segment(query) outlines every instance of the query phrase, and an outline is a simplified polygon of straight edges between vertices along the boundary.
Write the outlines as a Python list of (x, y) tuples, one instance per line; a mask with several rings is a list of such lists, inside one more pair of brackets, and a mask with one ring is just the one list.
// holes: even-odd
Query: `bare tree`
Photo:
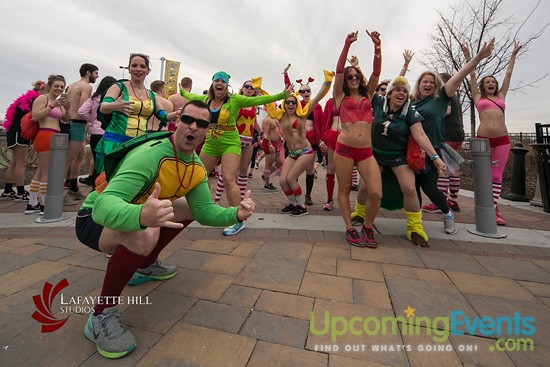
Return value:
[[(425, 57), (422, 63), (427, 68), (441, 72), (446, 72), (452, 75), (458, 71), (465, 62), (461, 49), (461, 44), (464, 43), (468, 45), (473, 55), (477, 53), (484, 43), (493, 37), (497, 37), (494, 52), (490, 57), (483, 60), (476, 68), (476, 75), (497, 75), (506, 69), (519, 32), (539, 6), (542, 0), (538, 1), (529, 14), (523, 21), (519, 22), (512, 16), (505, 16), (500, 14), (500, 8), (504, 0), (481, 0), (477, 3), (460, 1), (444, 11), (437, 10), (438, 18), (435, 34), (430, 36), (432, 48), (423, 52)], [(472, 101), (469, 78), (465, 78), (458, 92), (464, 111), (469, 111), (471, 124), (471, 136), (475, 136), (476, 126), (475, 110)], [(546, 23), (534, 34), (525, 39), (519, 40), (523, 46), (518, 56), (518, 60), (528, 52), (530, 47), (534, 41), (541, 37), (550, 23)], [(549, 75), (545, 74), (535, 80), (517, 82), (509, 89), (518, 93), (532, 86)]]

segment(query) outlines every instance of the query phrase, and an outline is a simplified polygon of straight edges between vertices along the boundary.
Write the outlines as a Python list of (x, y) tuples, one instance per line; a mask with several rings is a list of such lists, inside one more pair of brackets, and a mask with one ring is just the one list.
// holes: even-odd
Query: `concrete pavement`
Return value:
[[(497, 228), (508, 236), (499, 240), (471, 235), (466, 230), (474, 226), (473, 199), (465, 191), (460, 198), (461, 212), (457, 213), (458, 235), (450, 236), (443, 233), (440, 214), (424, 214), (426, 228), (430, 238), (430, 248), (416, 248), (404, 238), (404, 217), (402, 213), (381, 211), (376, 221), (380, 247), (376, 250), (352, 248), (343, 241), (343, 222), (337, 210), (325, 213), (321, 208), (325, 198), (323, 170), (313, 190), (314, 205), (308, 216), (296, 218), (275, 214), (286, 203), (282, 193), (264, 193), (258, 171), (250, 183), (259, 208), (242, 232), (231, 238), (221, 236), (220, 230), (193, 224), (175, 239), (160, 256), (163, 261), (179, 266), (178, 276), (165, 282), (151, 282), (125, 289), (122, 322), (129, 326), (138, 340), (138, 348), (130, 355), (118, 361), (109, 361), (99, 356), (81, 331), (87, 316), (85, 300), (98, 295), (108, 258), (80, 244), (73, 233), (75, 207), (64, 207), (71, 218), (56, 224), (37, 224), (32, 221), (38, 216), (20, 215), (24, 203), (0, 201), (0, 366), (62, 365), (66, 366), (125, 365), (152, 366), (493, 366), (546, 366), (549, 359), (550, 296), (550, 216), (539, 209), (517, 206), (503, 200), (500, 209), (509, 226)], [(69, 284), (48, 305), (54, 319), (69, 319), (60, 329), (51, 333), (41, 333), (41, 324), (30, 317), (37, 309), (32, 296), (43, 295), (45, 283), (57, 284), (65, 278)], [(68, 306), (61, 302), (72, 297), (81, 303)]]

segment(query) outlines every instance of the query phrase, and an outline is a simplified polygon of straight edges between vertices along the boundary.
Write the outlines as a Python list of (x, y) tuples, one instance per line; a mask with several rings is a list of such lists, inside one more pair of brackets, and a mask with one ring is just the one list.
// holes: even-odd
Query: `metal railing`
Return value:
[[(521, 142), (524, 146), (528, 146), (537, 142), (536, 132), (525, 133), (519, 132), (521, 133), (510, 133), (508, 134), (512, 147), (517, 143)], [(463, 145), (462, 144), (462, 149), (468, 151), (470, 150), (470, 138), (472, 138), (470, 133), (466, 133)]]

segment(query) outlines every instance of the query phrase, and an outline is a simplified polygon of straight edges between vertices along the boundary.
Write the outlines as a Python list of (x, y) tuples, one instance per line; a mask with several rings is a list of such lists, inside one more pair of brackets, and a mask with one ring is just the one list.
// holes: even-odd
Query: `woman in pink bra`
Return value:
[[(346, 241), (353, 246), (377, 248), (377, 242), (374, 237), (373, 223), (379, 209), (382, 193), (381, 175), (376, 161), (372, 154), (372, 143), (371, 134), (373, 118), (373, 113), (370, 99), (373, 95), (377, 86), (381, 69), (381, 44), (379, 32), (367, 32), (374, 44), (374, 54), (373, 71), (368, 81), (357, 67), (349, 66), (344, 68), (350, 46), (357, 40), (357, 32), (348, 34), (337, 64), (335, 81), (333, 91), (333, 99), (340, 112), (341, 132), (337, 139), (335, 148), (334, 161), (338, 183), (338, 197), (339, 205), (346, 227)], [(356, 165), (362, 180), (366, 182), (368, 191), (368, 198), (366, 204), (366, 210), (367, 214), (360, 233), (352, 226), (351, 219), (350, 199), (349, 199), (353, 166)]]
[[(505, 98), (508, 91), (516, 57), (522, 46), (519, 42), (515, 42), (514, 46), (502, 85), (500, 88), (498, 82), (494, 76), (486, 76), (481, 79), (478, 86), (474, 69), (470, 74), (470, 83), (472, 98), (478, 111), (479, 119), (479, 126), (477, 132), (477, 138), (484, 138), (489, 140), (491, 151), (491, 161), (497, 161), (497, 164), (491, 165), (493, 197), (496, 214), (496, 221), (498, 225), (505, 225), (506, 223), (499, 213), (498, 206), (498, 200), (500, 196), (502, 184), (502, 176), (510, 151), (510, 142), (505, 121)], [(471, 59), (470, 51), (464, 44), (462, 49), (467, 61)]]
[(68, 109), (69, 103), (66, 95), (62, 95), (66, 84), (64, 77), (60, 75), (50, 75), (47, 82), (49, 90), (48, 94), (37, 97), (32, 106), (32, 112), (33, 120), (38, 121), (39, 125), (39, 130), (36, 136), (33, 144), (37, 153), (38, 161), (37, 169), (33, 178), (30, 183), (29, 196), (29, 202), (25, 210), (25, 214), (43, 213), (44, 207), (44, 200), (47, 190), (47, 186), (51, 135), (60, 132), (60, 120), (69, 121), (69, 116)]

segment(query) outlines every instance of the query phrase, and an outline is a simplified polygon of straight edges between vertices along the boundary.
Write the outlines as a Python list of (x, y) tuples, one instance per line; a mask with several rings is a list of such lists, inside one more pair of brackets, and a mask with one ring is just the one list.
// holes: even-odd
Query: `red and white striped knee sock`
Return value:
[(438, 190), (442, 192), (445, 196), (446, 198), (449, 188), (449, 178), (445, 177), (439, 177), (437, 182), (437, 186)]
[(247, 188), (247, 182), (248, 178), (249, 177), (245, 176), (238, 175), (237, 184), (240, 190), (241, 200), (243, 199)]
[(219, 202), (224, 191), (224, 182), (223, 177), (221, 174), (218, 178), (218, 180), (215, 193), (214, 202)]
[(496, 207), (498, 203), (498, 199), (500, 198), (502, 184), (500, 183), (492, 182), (493, 195), (493, 199), (495, 207)]
[(40, 184), (38, 181), (32, 180), (30, 184), (29, 193), (29, 205), (34, 206), (38, 205), (38, 199), (40, 188)]
[(41, 183), (43, 182), (39, 183), (39, 200), (43, 206), (45, 203), (45, 197), (47, 193), (47, 186), (48, 186), (47, 182), (45, 183)]
[(352, 174), (352, 185), (354, 186), (358, 186), (359, 182), (358, 181), (358, 172), (357, 168), (354, 167)]
[(461, 183), (461, 178), (459, 177), (452, 176), (450, 177), (449, 188), (449, 192), (450, 200), (448, 200), (454, 204), (458, 203), (457, 202)]

